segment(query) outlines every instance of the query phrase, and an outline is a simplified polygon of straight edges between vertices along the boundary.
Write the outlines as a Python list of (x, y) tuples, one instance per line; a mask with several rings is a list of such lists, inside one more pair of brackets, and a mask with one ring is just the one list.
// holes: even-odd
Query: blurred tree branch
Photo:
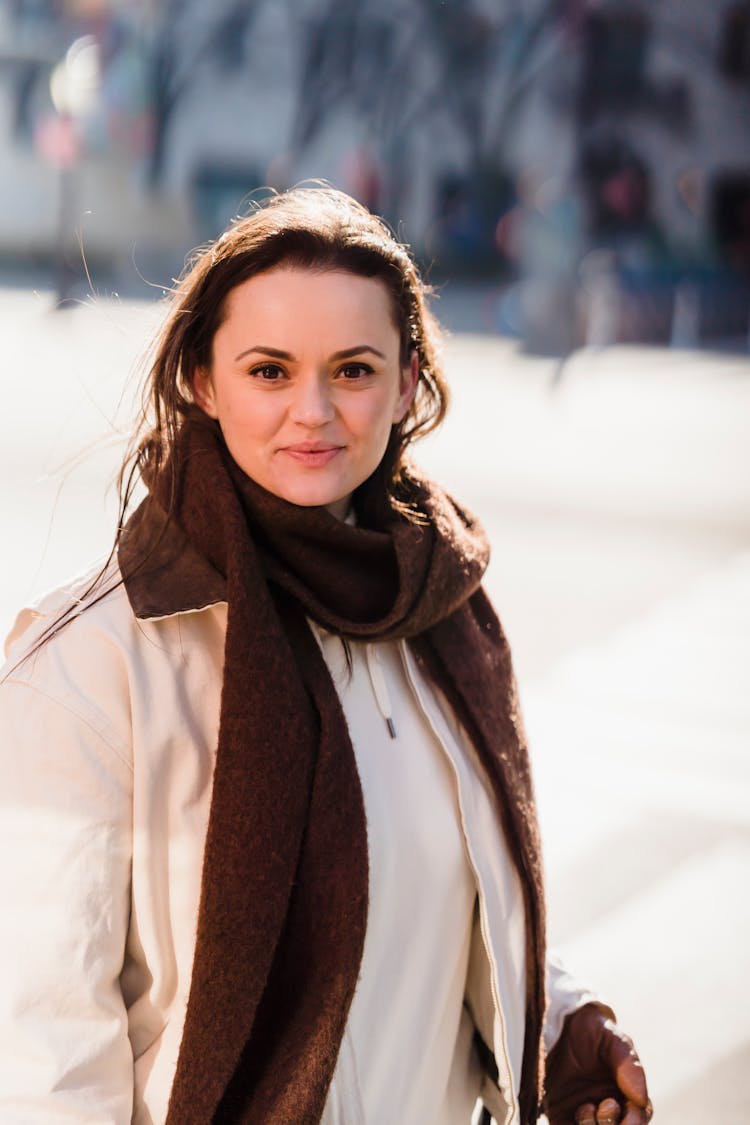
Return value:
[[(303, 153), (335, 118), (339, 108), (352, 108), (387, 163), (403, 152), (414, 125), (441, 118), (467, 143), (469, 176), (498, 163), (520, 104), (538, 77), (558, 55), (559, 32), (573, 24), (581, 6), (580, 0), (506, 0), (495, 7), (472, 0), (412, 0), (387, 6), (372, 0), (321, 0), (317, 5), (286, 4), (286, 13), (299, 73), (290, 142), (292, 152)], [(152, 47), (154, 138), (149, 171), (150, 182), (157, 185), (164, 171), (167, 141), (175, 111), (200, 66), (218, 62), (225, 68), (236, 69), (245, 61), (249, 32), (265, 0), (226, 0), (208, 9), (197, 0), (162, 0), (154, 31)]]
[(162, 0), (155, 24), (151, 49), (151, 69), (153, 93), (153, 143), (148, 172), (149, 183), (157, 186), (163, 176), (169, 132), (174, 114), (200, 66), (212, 62), (220, 63), (229, 69), (235, 69), (242, 65), (245, 41), (252, 24), (263, 4), (263, 0), (235, 0), (208, 7), (195, 0)]

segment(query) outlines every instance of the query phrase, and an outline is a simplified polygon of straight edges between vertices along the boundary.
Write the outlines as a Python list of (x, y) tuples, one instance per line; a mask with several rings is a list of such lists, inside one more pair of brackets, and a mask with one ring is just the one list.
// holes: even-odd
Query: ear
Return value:
[(216, 419), (217, 415), (214, 388), (210, 374), (207, 369), (200, 367), (195, 370), (191, 382), (193, 397), (197, 405), (210, 417)]
[(414, 350), (411, 354), (409, 364), (401, 368), (400, 379), (400, 393), (394, 411), (393, 423), (397, 424), (403, 420), (411, 407), (415, 395), (420, 373), (418, 352)]

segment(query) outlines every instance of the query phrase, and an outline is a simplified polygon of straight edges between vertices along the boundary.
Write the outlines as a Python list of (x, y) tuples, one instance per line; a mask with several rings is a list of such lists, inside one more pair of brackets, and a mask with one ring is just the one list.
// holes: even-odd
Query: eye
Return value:
[(369, 365), (365, 363), (352, 363), (346, 365), (339, 369), (338, 375), (346, 381), (359, 381), (366, 378), (373, 373), (374, 369)]
[(278, 381), (284, 377), (285, 373), (282, 367), (277, 364), (271, 363), (266, 363), (255, 366), (251, 369), (249, 374), (260, 381), (272, 383)]

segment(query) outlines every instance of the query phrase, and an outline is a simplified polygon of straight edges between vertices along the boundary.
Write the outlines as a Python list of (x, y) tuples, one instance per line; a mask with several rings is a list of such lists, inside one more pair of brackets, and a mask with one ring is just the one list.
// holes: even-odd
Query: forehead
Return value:
[[(386, 285), (380, 278), (370, 278), (344, 271), (324, 270), (290, 266), (280, 266), (247, 279), (229, 292), (225, 306), (225, 317), (216, 335), (225, 337), (261, 331), (305, 338), (353, 337), (352, 343), (368, 342), (366, 337), (376, 336), (381, 342), (398, 336), (392, 298)], [(272, 339), (262, 339), (262, 343), (273, 343)]]

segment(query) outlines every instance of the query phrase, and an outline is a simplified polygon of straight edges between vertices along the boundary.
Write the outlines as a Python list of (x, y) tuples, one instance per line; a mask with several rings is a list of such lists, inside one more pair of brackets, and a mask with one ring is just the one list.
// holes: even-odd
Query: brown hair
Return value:
[(410, 487), (404, 456), (411, 441), (435, 428), (445, 416), (448, 396), (438, 354), (440, 329), (427, 304), (428, 291), (406, 246), (397, 240), (386, 224), (345, 193), (326, 187), (304, 187), (277, 194), (254, 206), (252, 213), (234, 222), (215, 242), (198, 250), (191, 258), (172, 298), (171, 308), (157, 341), (155, 355), (145, 386), (141, 422), (119, 476), (122, 522), (137, 479), (173, 471), (171, 454), (184, 417), (195, 410), (191, 385), (196, 369), (210, 367), (213, 337), (224, 319), (228, 294), (248, 278), (283, 264), (318, 270), (339, 270), (383, 281), (391, 298), (394, 321), (400, 336), (401, 363), (407, 364), (413, 351), (419, 358), (419, 378), (415, 398), (407, 416), (393, 429), (382, 463), (355, 498), (361, 519), (381, 519), (395, 508), (409, 515)]
[[(174, 493), (174, 448), (184, 418), (199, 413), (192, 396), (192, 379), (197, 368), (210, 366), (213, 338), (224, 317), (228, 294), (239, 284), (257, 274), (283, 264), (319, 270), (339, 270), (382, 280), (391, 296), (394, 320), (400, 336), (401, 363), (406, 364), (415, 350), (419, 360), (419, 378), (415, 398), (404, 420), (394, 427), (381, 464), (354, 496), (359, 518), (366, 525), (379, 525), (399, 512), (411, 520), (419, 520), (414, 504), (418, 491), (406, 472), (405, 457), (409, 442), (437, 427), (446, 415), (448, 394), (438, 353), (441, 331), (427, 304), (428, 291), (406, 246), (396, 239), (387, 225), (348, 195), (328, 187), (295, 188), (255, 204), (252, 213), (232, 224), (216, 241), (195, 251), (172, 295), (169, 312), (154, 346), (154, 357), (145, 382), (140, 420), (119, 474), (119, 519), (112, 551), (75, 606), (51, 623), (19, 663), (30, 657), (80, 612), (80, 604), (95, 604), (111, 590), (100, 585), (116, 552), (137, 483), (165, 473), (167, 496)], [(144, 563), (154, 543), (144, 544)]]

